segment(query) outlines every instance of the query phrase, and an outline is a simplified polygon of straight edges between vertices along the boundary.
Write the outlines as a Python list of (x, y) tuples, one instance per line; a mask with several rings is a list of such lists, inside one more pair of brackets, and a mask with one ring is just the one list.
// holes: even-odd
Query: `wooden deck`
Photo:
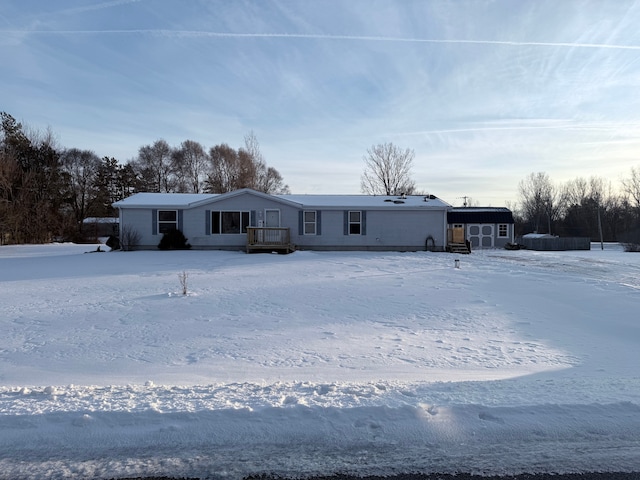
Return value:
[(246, 249), (247, 253), (261, 252), (270, 252), (274, 251), (280, 253), (292, 253), (295, 249), (290, 240), (290, 228), (260, 227), (247, 227), (247, 244)]

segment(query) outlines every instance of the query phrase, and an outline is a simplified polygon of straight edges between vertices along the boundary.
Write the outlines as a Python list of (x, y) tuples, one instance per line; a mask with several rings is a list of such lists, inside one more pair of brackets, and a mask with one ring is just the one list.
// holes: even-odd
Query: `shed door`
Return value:
[(473, 247), (478, 248), (490, 248), (494, 247), (494, 225), (490, 224), (469, 224), (467, 227), (467, 237)]
[(454, 227), (452, 230), (452, 243), (464, 243), (465, 239), (464, 230), (461, 225), (454, 225)]

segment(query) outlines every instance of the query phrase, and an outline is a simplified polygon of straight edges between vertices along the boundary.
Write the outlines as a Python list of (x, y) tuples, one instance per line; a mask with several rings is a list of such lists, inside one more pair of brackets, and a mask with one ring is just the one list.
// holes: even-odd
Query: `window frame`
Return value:
[[(173, 209), (169, 210), (157, 210), (157, 233), (160, 235), (167, 233), (173, 229), (178, 229), (178, 209)], [(173, 220), (166, 220), (161, 218), (164, 213), (173, 213), (176, 218)], [(172, 225), (170, 226), (167, 228), (168, 225)]]
[[(303, 213), (303, 235), (308, 235), (312, 236), (317, 235), (317, 211), (313, 210), (304, 210)], [(307, 220), (307, 214), (313, 214), (313, 221)], [(312, 227), (312, 232), (308, 231), (308, 227)]]
[(509, 236), (509, 229), (508, 224), (498, 224), (498, 238), (508, 238)]
[[(210, 213), (210, 234), (215, 235), (242, 235), (247, 233), (247, 229), (251, 224), (251, 215), (250, 211), (242, 210), (212, 210)], [(235, 232), (236, 231), (231, 232), (225, 231), (225, 225), (224, 218), (225, 214), (239, 214), (239, 231)]]
[[(362, 211), (348, 211), (348, 231), (349, 235), (362, 235), (362, 220), (363, 218)], [(352, 220), (352, 214), (358, 214), (358, 221)], [(357, 232), (353, 231), (357, 228)]]

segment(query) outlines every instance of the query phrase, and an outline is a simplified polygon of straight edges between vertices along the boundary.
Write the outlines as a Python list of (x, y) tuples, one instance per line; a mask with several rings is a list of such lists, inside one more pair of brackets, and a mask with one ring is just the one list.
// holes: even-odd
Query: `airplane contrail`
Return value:
[(66, 9), (58, 12), (64, 14), (74, 14), (103, 9), (134, 3), (141, 1), (142, 0), (113, 0), (97, 4), (81, 7)]
[(623, 123), (612, 122), (608, 123), (572, 123), (568, 121), (559, 121), (549, 125), (515, 125), (493, 126), (482, 126), (462, 128), (457, 128), (430, 130), (403, 132), (398, 135), (407, 136), (457, 133), (467, 133), (487, 131), (533, 130), (583, 130), (587, 131), (594, 130), (601, 130), (605, 131), (625, 127), (632, 127), (637, 128), (640, 124), (636, 122), (630, 123), (627, 122)]
[[(24, 30), (2, 31), (6, 33), (19, 34), (58, 35), (132, 35), (136, 34), (143, 35), (151, 35), (173, 37), (200, 37), (223, 38), (279, 38), (284, 39), (335, 40), (381, 42), (440, 44), (458, 44), (516, 46), (585, 48), (594, 49), (640, 50), (640, 45), (631, 45), (588, 43), (556, 42), (534, 42), (518, 41), (484, 40), (439, 39), (379, 36), (338, 35), (320, 34), (261, 33), (243, 33), (178, 30), (148, 29), (134, 29), (130, 30)], [(121, 3), (126, 0), (121, 0), (116, 2), (110, 2), (106, 5)]]

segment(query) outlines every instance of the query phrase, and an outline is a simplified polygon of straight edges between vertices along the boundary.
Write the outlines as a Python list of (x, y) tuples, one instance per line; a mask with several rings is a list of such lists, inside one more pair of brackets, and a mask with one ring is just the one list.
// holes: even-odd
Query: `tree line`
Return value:
[(514, 209), (517, 231), (521, 234), (535, 232), (563, 236), (578, 236), (589, 237), (594, 241), (602, 240), (607, 241), (640, 243), (640, 168), (632, 167), (628, 177), (622, 179), (618, 189), (614, 188), (611, 181), (601, 177), (593, 176), (589, 178), (579, 177), (563, 183), (555, 183), (546, 172), (531, 173), (519, 183), (519, 205)]
[[(51, 131), (37, 132), (24, 127), (9, 114), (0, 111), (0, 243), (42, 243), (57, 239), (81, 241), (83, 237), (83, 220), (88, 217), (108, 217), (116, 215), (111, 204), (138, 192), (181, 193), (223, 193), (242, 188), (249, 188), (269, 194), (289, 194), (289, 189), (276, 169), (267, 165), (254, 132), (245, 135), (243, 147), (235, 149), (224, 143), (211, 147), (208, 151), (198, 142), (188, 139), (175, 148), (162, 139), (140, 147), (137, 156), (123, 164), (113, 157), (98, 157), (93, 151), (74, 148), (59, 148)], [(594, 240), (627, 242), (631, 237), (636, 244), (640, 244), (640, 167), (633, 169), (616, 190), (609, 180), (600, 177), (578, 178), (561, 184), (555, 183), (545, 172), (531, 173), (518, 184), (519, 203), (512, 207), (516, 222), (516, 234), (536, 232), (565, 236), (586, 236)], [(361, 179), (362, 193), (376, 195), (418, 194), (411, 172), (416, 152), (388, 143), (371, 146), (363, 157), (364, 169)]]
[(81, 241), (83, 237), (83, 219), (90, 217), (111, 217), (115, 215), (112, 203), (138, 192), (183, 193), (223, 193), (242, 188), (250, 188), (270, 194), (290, 193), (280, 173), (273, 167), (268, 166), (261, 152), (257, 138), (252, 132), (245, 136), (243, 146), (235, 149), (224, 143), (211, 147), (208, 151), (198, 142), (188, 139), (175, 148), (161, 139), (149, 145), (141, 146), (136, 157), (123, 164), (113, 157), (100, 157), (90, 150), (58, 147), (52, 131), (41, 132), (30, 130), (6, 112), (0, 112), (0, 243), (43, 243), (58, 239)]

